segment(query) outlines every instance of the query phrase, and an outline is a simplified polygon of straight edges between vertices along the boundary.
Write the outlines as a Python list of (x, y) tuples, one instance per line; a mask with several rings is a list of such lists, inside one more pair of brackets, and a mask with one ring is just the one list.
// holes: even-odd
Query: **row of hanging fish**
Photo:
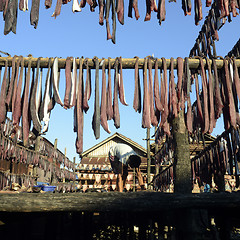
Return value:
[[(223, 114), (225, 127), (226, 130), (231, 126), (236, 127), (240, 122), (238, 104), (240, 93), (240, 83), (236, 59), (224, 58), (222, 69), (217, 69), (216, 60), (205, 59), (206, 68), (202, 57), (196, 57), (200, 63), (198, 69), (189, 69), (189, 58), (182, 59), (178, 57), (176, 61), (171, 57), (170, 62), (170, 67), (168, 71), (165, 57), (160, 59), (149, 57), (144, 59), (143, 72), (143, 95), (141, 91), (141, 84), (139, 70), (138, 57), (136, 57), (134, 78), (135, 82), (133, 105), (135, 111), (142, 114), (142, 128), (158, 127), (156, 139), (160, 139), (165, 135), (171, 135), (171, 127), (172, 121), (183, 109), (186, 126), (190, 134), (198, 136), (199, 132), (211, 134), (218, 118)], [(0, 120), (1, 124), (5, 121), (7, 111), (12, 112), (13, 132), (17, 134), (21, 118), (23, 144), (27, 147), (30, 135), (30, 129), (32, 123), (32, 132), (35, 136), (45, 133), (48, 129), (51, 112), (57, 102), (65, 109), (74, 108), (74, 130), (77, 134), (76, 144), (77, 152), (81, 154), (83, 146), (83, 119), (89, 108), (88, 102), (92, 94), (91, 68), (89, 66), (89, 59), (78, 59), (70, 57), (66, 58), (65, 73), (66, 86), (63, 100), (59, 93), (60, 70), (58, 66), (58, 58), (49, 59), (44, 92), (42, 98), (43, 70), (40, 66), (41, 58), (37, 58), (37, 68), (31, 68), (31, 58), (26, 59), (27, 65), (25, 77), (23, 79), (24, 65), (24, 58), (15, 56), (12, 60), (12, 68), (8, 68), (8, 60), (6, 60), (0, 95), (0, 109), (1, 113)], [(120, 127), (119, 99), (122, 104), (127, 106), (124, 90), (122, 68), (122, 57), (116, 58), (114, 62), (114, 88), (112, 92), (111, 64), (105, 64), (111, 60), (100, 59), (93, 57), (95, 72), (94, 113), (92, 120), (92, 129), (97, 140), (100, 136), (100, 124), (106, 132), (111, 133), (107, 121), (113, 119), (116, 128)], [(99, 72), (101, 66), (102, 76), (102, 92), (100, 105)], [(174, 64), (177, 64), (177, 80), (175, 84)], [(86, 69), (86, 79), (84, 85), (84, 69)], [(195, 104), (191, 103), (193, 97), (197, 98)], [(191, 89), (195, 82), (195, 94)], [(106, 79), (106, 65), (107, 69), (108, 83)], [(21, 94), (23, 82), (24, 84), (23, 94)], [(160, 60), (162, 64), (159, 72)], [(153, 64), (155, 70), (153, 75)], [(199, 84), (201, 81), (201, 89)]]
[[(48, 67), (45, 84), (44, 92), (42, 95), (43, 83), (43, 70), (40, 66), (41, 57), (37, 59), (37, 68), (31, 68), (31, 58), (26, 59), (28, 67), (24, 68), (24, 57), (20, 57), (14, 56), (12, 60), (12, 68), (8, 67), (8, 60), (6, 60), (4, 74), (1, 87), (0, 100), (0, 123), (4, 123), (6, 119), (7, 111), (12, 112), (12, 122), (13, 126), (11, 134), (18, 134), (21, 119), (22, 138), (24, 147), (29, 145), (29, 139), (33, 139), (40, 134), (44, 134), (48, 129), (51, 112), (56, 103), (60, 104), (63, 108), (68, 109), (74, 107), (74, 131), (77, 132), (76, 147), (78, 153), (82, 152), (83, 144), (83, 112), (87, 113), (89, 108), (88, 101), (90, 99), (92, 92), (91, 70), (89, 66), (89, 59), (80, 58), (78, 67), (77, 69), (76, 58), (68, 57), (66, 60), (65, 74), (66, 86), (64, 99), (62, 100), (59, 93), (60, 70), (58, 67), (58, 58), (53, 59), (49, 59)], [(92, 123), (92, 127), (97, 140), (100, 136), (100, 122), (105, 131), (110, 132), (107, 121), (113, 119), (116, 128), (120, 128), (120, 120), (118, 100), (118, 95), (122, 104), (127, 105), (125, 99), (122, 72), (122, 57), (115, 59), (114, 91), (112, 95), (111, 69), (108, 65), (108, 84), (106, 87), (105, 60), (101, 60), (102, 76), (102, 89), (101, 110), (100, 112), (99, 85), (99, 65), (100, 63), (98, 58), (93, 59), (95, 66), (95, 96), (94, 113)], [(83, 72), (83, 66), (86, 66), (86, 83), (84, 89)], [(23, 84), (24, 84), (23, 93), (21, 93)], [(25, 69), (25, 75), (23, 74)]]
[[(183, 59), (179, 58), (177, 60), (177, 70), (178, 80), (176, 86), (171, 76), (173, 73), (173, 58), (172, 60), (169, 81), (169, 92), (164, 91), (169, 94), (168, 102), (166, 96), (160, 99), (166, 99), (163, 111), (161, 114), (161, 120), (155, 136), (157, 142), (166, 134), (170, 135), (170, 125), (173, 118), (177, 116), (180, 110), (183, 110), (185, 117), (185, 121), (187, 129), (190, 135), (197, 137), (207, 133), (211, 134), (216, 125), (216, 122), (223, 112), (224, 126), (226, 130), (231, 126), (235, 128), (240, 124), (239, 111), (240, 88), (239, 71), (235, 58), (223, 58), (223, 67), (220, 69), (217, 68), (216, 60), (213, 58), (210, 65), (210, 60), (206, 58), (206, 68), (201, 57), (196, 57), (200, 63), (199, 69), (189, 69), (189, 59), (185, 58), (184, 64)], [(191, 88), (193, 83), (196, 91), (192, 92)], [(192, 105), (191, 100), (196, 97), (196, 101)], [(164, 82), (167, 84), (166, 76)], [(201, 82), (201, 89), (200, 86), (199, 75)], [(165, 111), (168, 113), (165, 116)], [(187, 102), (186, 106), (185, 108), (185, 102)]]
[(239, 58), (240, 54), (240, 39), (239, 39), (232, 49), (227, 55), (229, 57), (234, 57)]
[[(160, 168), (163, 164), (164, 166), (173, 164), (174, 160), (174, 151), (173, 140), (173, 136), (169, 136), (167, 135), (165, 140), (164, 143), (162, 143), (161, 149), (156, 153), (154, 157), (155, 157), (155, 165), (158, 165)], [(161, 144), (160, 142), (159, 144)]]
[(22, 175), (16, 174), (11, 174), (7, 172), (4, 172), (0, 171), (0, 190), (4, 189), (5, 187), (10, 186), (14, 183), (17, 183), (23, 186), (23, 185), (28, 188), (29, 187), (34, 185), (34, 181), (35, 179), (31, 176)]
[[(235, 0), (230, 2), (226, 1), (215, 1), (212, 5), (207, 16), (206, 17), (203, 25), (196, 40), (194, 47), (191, 49), (189, 57), (198, 56), (204, 57), (208, 56), (209, 58), (216, 57), (215, 41), (217, 40), (218, 42), (219, 38), (218, 32), (222, 26), (226, 23), (228, 17), (228, 21), (231, 22), (231, 17), (230, 13), (232, 13), (232, 16), (235, 17), (238, 15), (237, 11), (235, 10), (239, 8), (239, 2)], [(196, 18), (196, 14), (195, 17), (195, 24), (198, 25), (200, 20), (203, 18)]]
[(155, 190), (158, 191), (162, 192), (166, 192), (168, 190), (172, 190), (170, 189), (174, 184), (174, 174), (173, 165), (172, 165), (168, 167), (163, 171), (155, 177), (154, 178), (152, 182)]
[(72, 179), (72, 175), (73, 173), (65, 169), (61, 169), (53, 164), (49, 162), (49, 159), (47, 159), (43, 156), (40, 154), (22, 147), (18, 146), (16, 146), (10, 139), (3, 137), (5, 136), (0, 135), (0, 161), (6, 160), (9, 161), (16, 163), (22, 163), (28, 165), (30, 164), (43, 170), (46, 172), (51, 172), (58, 178), (62, 180), (64, 176), (67, 179)]
[[(11, 121), (7, 119), (6, 123), (2, 124), (1, 128), (0, 139), (0, 163), (2, 159), (3, 160), (11, 161), (15, 163), (21, 163), (29, 165), (30, 164), (34, 166), (44, 170), (46, 172), (51, 171), (60, 179), (66, 178), (71, 180), (73, 177), (73, 173), (69, 171), (74, 168), (74, 164), (66, 157), (62, 158), (60, 153), (56, 155), (56, 150), (52, 148), (51, 154), (46, 154), (46, 151), (43, 151), (44, 154), (41, 153), (44, 147), (48, 145), (41, 141), (40, 146), (40, 152), (37, 153), (21, 146), (12, 141), (10, 135), (12, 134), (11, 129)], [(62, 164), (69, 169), (69, 170), (64, 169), (60, 169), (52, 164), (51, 165), (49, 159), (55, 158), (58, 163)]]
[[(55, 159), (57, 163), (61, 164), (70, 170), (74, 170), (74, 163), (70, 161), (68, 157), (64, 156), (60, 151), (47, 143), (41, 138), (39, 143), (38, 144), (38, 153), (42, 156), (44, 156), (48, 158)], [(0, 131), (2, 136), (6, 138), (7, 141), (9, 141), (9, 148), (14, 152), (17, 147), (21, 144), (22, 144), (22, 128), (18, 126), (17, 134), (13, 134), (17, 131), (14, 128), (13, 123), (8, 117), (5, 122), (1, 124), (1, 126)], [(34, 147), (36, 143), (34, 139), (29, 146)], [(14, 156), (19, 154), (13, 153), (13, 154)], [(24, 147), (23, 150), (21, 151), (24, 151)], [(31, 131), (30, 134), (31, 136)], [(23, 147), (18, 147), (21, 148)]]
[(202, 182), (209, 183), (211, 186), (212, 180), (212, 176), (214, 177), (214, 181), (218, 188), (224, 190), (224, 175), (227, 174), (231, 175), (235, 175), (236, 181), (236, 187), (240, 186), (239, 185), (239, 175), (240, 175), (238, 163), (240, 158), (240, 154), (239, 150), (240, 146), (240, 132), (239, 128), (232, 128), (225, 132), (212, 143), (201, 153), (195, 157), (192, 161), (192, 168), (193, 180), (197, 179), (201, 184)]
[[(97, 0), (81, 0), (80, 2), (77, 0), (72, 0), (72, 11), (74, 12), (81, 12), (84, 7), (88, 4), (91, 12), (95, 12), (95, 8), (99, 6), (99, 24), (104, 26), (104, 21), (105, 19), (107, 34), (107, 39), (111, 39), (114, 44), (116, 41), (116, 19), (118, 19), (119, 23), (123, 25), (124, 23), (124, 0), (107, 0), (105, 1), (101, 0), (95, 1)], [(5, 22), (4, 31), (5, 36), (11, 31), (16, 34), (17, 17), (18, 9), (22, 11), (28, 11), (29, 7), (28, 0), (0, 0), (0, 9), (3, 13), (3, 18)], [(146, 0), (146, 13), (144, 21), (150, 21), (152, 13), (156, 11), (160, 26), (163, 20), (165, 22), (166, 15), (165, 0), (159, 0), (158, 5), (155, 0)], [(228, 0), (223, 1), (219, 1), (219, 3), (215, 5), (221, 13), (221, 17), (229, 16), (229, 12), (233, 12), (233, 16), (237, 15), (236, 9), (239, 5), (238, 1), (233, 0), (230, 5)], [(39, 18), (40, 0), (32, 0), (30, 15), (30, 22), (36, 29), (38, 24)], [(128, 17), (133, 18), (132, 10), (134, 10), (134, 14), (137, 21), (140, 17), (138, 6), (138, 0), (130, 0), (128, 8)], [(201, 0), (194, 0), (195, 20), (197, 26), (202, 18), (202, 4)], [(71, 0), (57, 0), (54, 12), (51, 17), (56, 17), (60, 15), (62, 5), (69, 3)], [(191, 0), (182, 0), (182, 8), (185, 15), (191, 15), (192, 4)], [(45, 8), (48, 9), (52, 7), (52, 0), (45, 0)], [(110, 25), (109, 21), (110, 11), (111, 9), (112, 21), (112, 34), (110, 31)], [(211, 6), (212, 0), (206, 0), (206, 5), (207, 7)], [(171, 2), (176, 2), (176, 0), (172, 0)]]

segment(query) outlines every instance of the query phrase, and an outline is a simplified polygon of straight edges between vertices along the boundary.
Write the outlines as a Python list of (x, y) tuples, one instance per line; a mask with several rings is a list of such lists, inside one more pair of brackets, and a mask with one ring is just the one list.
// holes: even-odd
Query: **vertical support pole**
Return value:
[(73, 186), (74, 192), (76, 192), (75, 181), (76, 183), (76, 170), (75, 163), (76, 159), (74, 156), (73, 161), (74, 167), (73, 171), (74, 175)]
[[(55, 184), (56, 183), (56, 179), (54, 175), (54, 172), (51, 172), (51, 179), (50, 183), (53, 184), (54, 183)], [(58, 150), (57, 149), (57, 145), (58, 139), (56, 138), (54, 142), (54, 151)], [(53, 160), (51, 164), (56, 165), (56, 160), (54, 157)]]
[(133, 192), (137, 191), (136, 190), (136, 170), (137, 169), (133, 168)]
[[(156, 165), (155, 163), (155, 175), (159, 174), (159, 164)], [(155, 154), (158, 152), (158, 145), (159, 144), (155, 143), (155, 152), (154, 150)], [(157, 129), (157, 128), (156, 126), (155, 129), (155, 133)]]
[[(65, 146), (64, 156), (66, 157), (67, 152), (67, 148)], [(63, 179), (63, 183), (65, 183), (65, 176)], [(65, 159), (64, 158), (64, 160), (65, 160)]]
[(175, 151), (174, 162), (175, 181), (174, 188), (174, 192), (177, 193), (191, 193), (192, 189), (191, 170), (190, 153), (189, 148), (188, 135), (184, 119), (184, 115), (183, 111), (181, 111), (178, 116), (178, 117), (173, 120), (173, 138)]
[(35, 144), (35, 152), (38, 152), (40, 147), (40, 142), (42, 138), (41, 136), (37, 136)]
[(57, 145), (58, 139), (56, 138), (54, 142), (54, 149), (57, 149)]
[[(39, 135), (38, 135), (35, 142), (35, 151), (36, 153), (39, 152), (40, 147), (40, 143), (42, 139), (43, 138)], [(37, 176), (37, 167), (33, 167), (33, 176), (36, 176)], [(36, 177), (35, 182), (36, 185), (37, 183), (37, 177)]]
[(151, 168), (151, 164), (150, 149), (150, 130), (151, 129), (147, 128), (147, 188), (150, 189), (150, 178)]

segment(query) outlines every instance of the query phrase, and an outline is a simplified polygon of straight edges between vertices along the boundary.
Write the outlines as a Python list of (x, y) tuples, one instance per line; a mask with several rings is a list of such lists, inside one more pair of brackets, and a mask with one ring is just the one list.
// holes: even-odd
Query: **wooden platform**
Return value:
[[(53, 240), (78, 239), (130, 239), (162, 239), (167, 236), (169, 237), (164, 239), (190, 240), (194, 239), (205, 240), (209, 240), (216, 239), (214, 234), (219, 234), (221, 240), (229, 239), (231, 230), (240, 226), (240, 193), (212, 193), (192, 194), (186, 195), (144, 191), (142, 192), (120, 193), (116, 192), (98, 193), (30, 193), (0, 194), (0, 229), (1, 237), (13, 239), (35, 239), (44, 240), (49, 239)], [(214, 219), (215, 223), (210, 225), (210, 219)]]
[(240, 211), (240, 192), (232, 193), (214, 193), (188, 194), (174, 194), (144, 191), (142, 192), (119, 193), (117, 192), (95, 193), (30, 193), (8, 194), (0, 194), (0, 212), (67, 212), (65, 211), (76, 212), (88, 211), (97, 212), (113, 211), (148, 212), (158, 212), (189, 208), (199, 209), (226, 210)]

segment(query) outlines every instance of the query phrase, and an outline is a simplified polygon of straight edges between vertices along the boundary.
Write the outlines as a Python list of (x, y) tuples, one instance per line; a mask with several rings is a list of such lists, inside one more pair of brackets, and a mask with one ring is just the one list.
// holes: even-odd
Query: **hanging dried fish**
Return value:
[(115, 4), (115, 0), (111, 0), (112, 14), (112, 38), (111, 38), (113, 43), (115, 44), (116, 42), (116, 13)]
[(28, 11), (28, 0), (20, 0), (19, 3), (19, 9), (22, 11)]
[(198, 57), (200, 60), (201, 76), (202, 80), (202, 93), (203, 101), (204, 117), (204, 129), (202, 129), (203, 134), (204, 133), (208, 132), (209, 128), (209, 119), (208, 104), (208, 100), (207, 83), (205, 69), (204, 67), (203, 60), (201, 57)]
[(99, 10), (99, 24), (102, 25), (103, 25), (104, 12), (105, 6), (105, 1), (103, 0), (98, 0)]
[(37, 59), (37, 69), (36, 76), (34, 82), (32, 94), (30, 100), (30, 108), (31, 118), (33, 123), (33, 127), (38, 133), (41, 132), (41, 128), (42, 128), (40, 119), (39, 118), (37, 106), (37, 93), (39, 77), (39, 72), (41, 57)]
[(6, 14), (4, 16), (5, 25), (4, 26), (4, 35), (6, 35), (11, 31), (16, 34), (17, 17), (18, 1), (19, 0), (8, 0), (8, 3), (6, 7), (5, 6)]
[(182, 107), (183, 110), (183, 107), (181, 103), (184, 102), (184, 99), (182, 99), (182, 88), (183, 72), (183, 59), (179, 57), (177, 59), (177, 76), (178, 74), (177, 90), (178, 106), (178, 113)]
[(239, 77), (238, 68), (236, 64), (236, 60), (237, 59), (233, 58), (233, 67), (234, 75), (233, 79), (234, 81), (234, 85), (235, 85), (238, 97), (239, 101), (240, 99), (240, 81)]
[(229, 75), (228, 62), (226, 59), (223, 59), (224, 65), (225, 77), (227, 93), (228, 97), (229, 106), (230, 122), (231, 124), (235, 129), (236, 125), (236, 115), (234, 101), (233, 97), (231, 84)]
[(151, 124), (152, 126), (156, 126), (158, 125), (158, 121), (156, 116), (155, 113), (154, 104), (153, 93), (152, 72), (152, 61), (150, 57), (148, 59), (148, 63), (149, 79), (149, 83), (148, 88), (149, 94), (148, 92), (149, 96), (149, 100), (150, 114)]
[(58, 58), (56, 57), (54, 58), (53, 67), (53, 93), (55, 101), (63, 107), (64, 105), (60, 97), (59, 90), (60, 73), (60, 71), (58, 67)]
[(191, 15), (191, 0), (182, 0), (182, 8), (186, 17), (186, 15)]
[(168, 91), (167, 76), (167, 68), (166, 59), (164, 58), (162, 58), (163, 72), (163, 89), (161, 85), (161, 100), (163, 107), (163, 111), (161, 115), (161, 117), (160, 128), (166, 122), (169, 114), (168, 107), (168, 99), (167, 95)]
[(195, 16), (195, 25), (199, 25), (199, 22), (203, 19), (202, 10), (202, 4), (201, 0), (194, 0), (194, 4)]
[(215, 59), (212, 59), (213, 68), (214, 72), (214, 78), (215, 82), (214, 89), (214, 103), (215, 111), (214, 109), (215, 115), (215, 119), (217, 120), (220, 116), (222, 112), (223, 107), (224, 107), (221, 97), (219, 82), (218, 76), (218, 72), (216, 63)]
[(208, 70), (208, 91), (209, 107), (209, 128), (208, 133), (211, 134), (216, 124), (215, 120), (214, 111), (214, 106), (213, 89), (213, 81), (212, 76), (210, 63), (208, 59), (206, 59), (207, 66)]
[[(13, 110), (12, 115), (13, 121), (13, 125), (16, 131), (17, 127), (18, 128), (21, 116), (22, 116), (22, 103), (21, 99), (22, 85), (23, 80), (24, 62), (24, 58), (21, 56), (20, 55), (21, 67), (19, 79), (19, 83), (18, 81), (16, 96)], [(1, 112), (3, 112), (2, 109)], [(6, 69), (5, 70), (6, 72)]]
[(70, 108), (74, 106), (75, 106), (76, 101), (76, 97), (77, 81), (77, 69), (76, 58), (73, 58), (73, 67), (71, 77), (71, 84), (70, 99)]
[(56, 17), (55, 18), (60, 15), (61, 9), (62, 3), (63, 5), (62, 0), (57, 0), (57, 2), (54, 13), (53, 12), (52, 17)]
[(119, 60), (119, 69), (120, 67), (119, 71), (120, 69), (119, 78), (119, 97), (120, 101), (123, 105), (128, 106), (127, 102), (126, 104), (124, 89), (123, 79), (122, 66), (122, 57), (120, 57)]
[(6, 102), (6, 103), (8, 107), (8, 111), (12, 111), (12, 107), (11, 104), (12, 106), (11, 101), (12, 103), (13, 90), (15, 83), (15, 74), (16, 60), (17, 56), (16, 55), (13, 57), (12, 64), (12, 72), (10, 81), (8, 91), (5, 102)]
[(101, 105), (100, 112), (101, 110), (100, 117), (100, 122), (103, 128), (106, 132), (110, 134), (112, 132), (109, 129), (109, 127), (107, 121), (107, 97), (106, 86), (106, 82), (105, 65), (105, 61), (103, 58), (102, 71), (102, 92), (101, 101)]
[(111, 0), (106, 0), (105, 11), (106, 28), (107, 32), (107, 40), (111, 39), (112, 37), (110, 32), (109, 17), (110, 8), (111, 4)]
[(65, 94), (64, 101), (64, 108), (66, 109), (70, 108), (70, 97), (72, 84), (71, 71), (71, 63), (72, 57), (67, 57), (66, 62), (65, 70), (66, 84)]
[(165, 0), (159, 0), (158, 6), (157, 19), (159, 19), (159, 23), (161, 26), (162, 21), (165, 21), (166, 12), (165, 5)]
[(73, 0), (72, 8), (72, 12), (74, 13), (77, 12), (81, 12), (80, 3), (79, 5), (78, 0)]
[(124, 25), (124, 1), (122, 0), (118, 0), (117, 3), (116, 9), (117, 13), (118, 20), (120, 23), (120, 24)]
[(148, 59), (144, 58), (143, 79), (143, 86), (144, 92), (143, 101), (143, 105), (142, 122), (142, 128), (151, 128), (150, 108), (149, 99), (149, 93), (147, 79), (147, 60)]
[[(223, 103), (223, 110), (222, 108), (223, 113), (224, 127), (225, 129), (229, 129), (231, 125), (230, 122), (229, 106), (228, 108), (229, 104), (227, 94), (226, 84), (223, 84), (223, 82), (226, 82), (224, 81), (222, 82), (221, 83), (221, 96)], [(222, 69), (221, 68), (220, 75), (222, 77), (218, 78), (224, 80), (225, 78), (225, 74), (224, 69)]]
[(45, 0), (45, 7), (46, 9), (51, 8), (52, 4), (52, 0)]
[(141, 112), (141, 90), (140, 83), (139, 70), (138, 65), (139, 57), (136, 57), (135, 68), (135, 85), (133, 105), (134, 110), (139, 113)]
[(154, 94), (155, 106), (158, 111), (161, 112), (163, 111), (163, 108), (160, 97), (159, 85), (158, 74), (158, 69), (159, 59), (156, 59), (155, 63), (155, 67), (154, 82)]
[(195, 86), (196, 90), (197, 106), (197, 110), (199, 121), (201, 128), (202, 130), (204, 127), (204, 120), (202, 108), (200, 97), (199, 88), (198, 75), (199, 74), (195, 73)]
[(172, 101), (170, 104), (172, 105), (173, 114), (175, 118), (176, 117), (178, 116), (177, 109), (177, 100), (176, 89), (174, 79), (174, 60), (172, 57), (170, 60), (171, 70), (170, 77), (171, 85), (172, 97), (171, 95)]
[(51, 93), (50, 84), (51, 86), (50, 80), (51, 76), (50, 75), (51, 66), (52, 58), (50, 58), (48, 64), (48, 69), (45, 84), (45, 89), (42, 103), (40, 107), (40, 120), (44, 122), (44, 124), (42, 128), (42, 133), (44, 133), (48, 131), (48, 127), (50, 118), (50, 113), (48, 107), (51, 99), (50, 95)]
[(86, 81), (84, 94), (83, 101), (83, 108), (85, 112), (86, 114), (89, 108), (88, 101), (90, 99), (91, 95), (91, 71), (89, 67), (88, 62), (89, 61), (88, 58), (85, 59), (86, 63), (86, 72), (87, 70), (86, 77)]
[(30, 128), (29, 119), (29, 90), (30, 82), (31, 64), (32, 59), (29, 59), (28, 62), (28, 66), (27, 75), (25, 76), (25, 80), (23, 96), (23, 101), (22, 118), (22, 127), (23, 141), (23, 145), (26, 146), (28, 145), (28, 141)]
[(109, 120), (113, 119), (113, 113), (112, 96), (112, 92), (111, 75), (111, 69), (110, 58), (108, 58), (108, 78), (107, 95), (107, 120)]
[(11, 103), (12, 107), (11, 107), (12, 109), (12, 113), (14, 108), (17, 92), (17, 88), (19, 75), (20, 59), (21, 58), (18, 58), (16, 66), (16, 71), (14, 84), (13, 89), (13, 93), (11, 102), (13, 103)]
[(229, 68), (230, 78), (232, 89), (233, 96), (235, 109), (236, 113), (236, 121), (237, 125), (240, 125), (240, 119), (239, 108), (238, 104), (239, 100), (238, 101), (237, 91), (234, 81), (234, 72), (232, 59), (229, 59)]
[(132, 18), (132, 8), (134, 9), (135, 15), (136, 20), (138, 20), (140, 16), (139, 14), (138, 5), (138, 0), (129, 0), (128, 14), (129, 15), (127, 16)]
[(238, 4), (236, 0), (230, 0), (230, 12), (232, 12), (233, 17), (237, 17), (235, 16), (239, 15), (237, 12), (236, 8), (239, 8)]
[(113, 114), (114, 126), (117, 128), (121, 127), (120, 126), (120, 116), (119, 111), (118, 98), (118, 94), (119, 88), (118, 90), (119, 82), (118, 69), (119, 61), (117, 57), (114, 64), (115, 73), (114, 78), (114, 89), (113, 106)]
[(100, 114), (99, 97), (99, 61), (97, 57), (94, 57), (93, 60), (95, 64), (95, 95), (94, 112), (92, 122), (92, 126), (94, 133), (96, 139), (100, 138)]
[(82, 153), (83, 149), (83, 127), (84, 123), (83, 118), (84, 120), (83, 107), (83, 66), (83, 60), (84, 59), (80, 58), (79, 65), (79, 81), (77, 95), (76, 104), (74, 108), (74, 109), (76, 116), (76, 128), (77, 136), (75, 144), (77, 153)]
[(187, 100), (187, 112), (185, 118), (186, 127), (187, 127), (189, 133), (191, 134), (193, 130), (193, 124), (192, 109), (190, 95), (191, 84), (190, 73), (189, 64), (189, 60), (186, 56), (185, 61), (185, 85), (184, 90), (185, 94), (184, 95)]
[(36, 30), (37, 27), (39, 18), (39, 14), (40, 0), (32, 0), (32, 3), (30, 15), (30, 19), (31, 25), (33, 25)]
[(7, 111), (6, 105), (5, 102), (7, 86), (7, 76), (8, 64), (8, 60), (6, 60), (5, 63), (5, 69), (3, 78), (1, 87), (0, 98), (0, 113), (1, 111), (0, 118), (0, 123), (1, 123), (5, 122)]

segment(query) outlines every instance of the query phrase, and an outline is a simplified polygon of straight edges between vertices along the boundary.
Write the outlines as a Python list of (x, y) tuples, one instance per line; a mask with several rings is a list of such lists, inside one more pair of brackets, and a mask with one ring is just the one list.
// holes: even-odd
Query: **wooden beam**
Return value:
[[(136, 60), (135, 58), (122, 58), (122, 65), (123, 69), (134, 69)], [(200, 65), (200, 60), (196, 58), (196, 59), (189, 58), (189, 65), (191, 69), (195, 69), (199, 67)], [(38, 58), (28, 57), (24, 57), (24, 64), (26, 68), (28, 65), (28, 61), (30, 58), (32, 62), (31, 64), (32, 68), (36, 68)], [(43, 68), (48, 68), (48, 64), (50, 60), (51, 61), (51, 65), (53, 64), (54, 58), (41, 58), (40, 67)], [(0, 57), (0, 67), (4, 67), (5, 65), (5, 61), (8, 60), (9, 67), (10, 66), (12, 66), (12, 57)], [(58, 67), (61, 69), (65, 68), (66, 63), (66, 59), (58, 58)], [(105, 59), (106, 66), (107, 68), (109, 63), (113, 69), (114, 65), (115, 59), (110, 59), (108, 62), (108, 59)], [(223, 60), (217, 59), (216, 60), (216, 64), (219, 69), (223, 67)], [(92, 59), (88, 59), (88, 64), (90, 68), (95, 68), (95, 65), (93, 60)], [(144, 58), (140, 58), (138, 62), (138, 64), (139, 68), (143, 68), (144, 62)], [(167, 64), (167, 68), (170, 68), (170, 59), (166, 59)], [(174, 59), (174, 67), (176, 70), (177, 66), (177, 59)], [(159, 68), (163, 67), (162, 66), (162, 61), (160, 57), (159, 59)], [(240, 59), (236, 59), (236, 63), (239, 68), (240, 66)], [(79, 65), (79, 59), (76, 59), (76, 63), (78, 67)], [(152, 63), (154, 63), (156, 58), (152, 58)], [(206, 60), (204, 58), (203, 61), (204, 65), (206, 64)], [(210, 65), (212, 64), (212, 60), (209, 59)], [(86, 68), (85, 63), (82, 68)], [(98, 60), (101, 62), (102, 58)], [(100, 67), (101, 69), (101, 65), (100, 63)], [(83, 59), (86, 60), (87, 58)]]
[(156, 192), (143, 191), (139, 192), (120, 193), (118, 192), (96, 193), (73, 193), (69, 194), (63, 193), (36, 193), (0, 194), (0, 212), (55, 212), (78, 211), (87, 211), (100, 212), (109, 211), (144, 212), (151, 212), (155, 213), (158, 211), (166, 211), (180, 209), (196, 208), (209, 209), (217, 209), (221, 211), (225, 209), (236, 211), (240, 209), (240, 200), (239, 193), (229, 194), (230, 193), (192, 194), (173, 194)]

